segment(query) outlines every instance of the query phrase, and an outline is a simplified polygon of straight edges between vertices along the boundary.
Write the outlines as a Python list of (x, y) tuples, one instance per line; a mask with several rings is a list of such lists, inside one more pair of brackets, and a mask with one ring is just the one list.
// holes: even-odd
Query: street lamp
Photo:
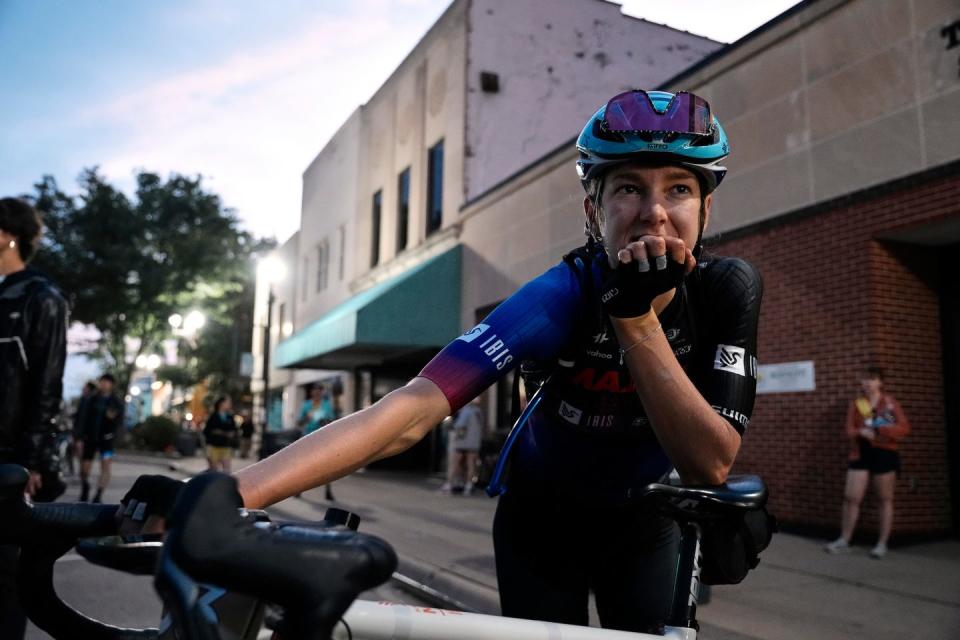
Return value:
[(272, 317), (272, 308), (275, 301), (275, 296), (273, 292), (273, 283), (282, 280), (286, 274), (286, 266), (276, 256), (270, 255), (260, 261), (258, 267), (258, 275), (267, 285), (267, 311), (263, 349), (263, 368), (262, 372), (263, 384), (263, 419), (264, 431), (267, 431), (269, 415), (269, 378), (270, 344)]

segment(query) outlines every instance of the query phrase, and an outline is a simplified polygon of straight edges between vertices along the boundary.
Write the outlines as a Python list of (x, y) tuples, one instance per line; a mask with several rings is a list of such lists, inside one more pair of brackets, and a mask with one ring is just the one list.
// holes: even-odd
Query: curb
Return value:
[(399, 555), (399, 565), (393, 579), (397, 585), (419, 597), (435, 601), (438, 606), (473, 613), (500, 615), (499, 596), (495, 589), (449, 570), (411, 557)]

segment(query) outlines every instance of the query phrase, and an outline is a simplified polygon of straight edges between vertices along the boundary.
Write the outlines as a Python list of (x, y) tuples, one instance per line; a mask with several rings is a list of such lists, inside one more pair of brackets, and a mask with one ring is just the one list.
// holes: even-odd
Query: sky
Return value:
[[(0, 0), (0, 79), (5, 90), (0, 105), (0, 195), (28, 194), (43, 175), (52, 175), (67, 193), (76, 193), (76, 178), (82, 169), (95, 166), (116, 185), (129, 192), (137, 170), (203, 176), (205, 187), (219, 194), (248, 231), (285, 241), (299, 226), (302, 172), (351, 112), (371, 97), (449, 5), (451, 0), (174, 0), (132, 3), (128, 0)], [(733, 42), (795, 4), (797, 0), (624, 0), (624, 12), (723, 42)]]

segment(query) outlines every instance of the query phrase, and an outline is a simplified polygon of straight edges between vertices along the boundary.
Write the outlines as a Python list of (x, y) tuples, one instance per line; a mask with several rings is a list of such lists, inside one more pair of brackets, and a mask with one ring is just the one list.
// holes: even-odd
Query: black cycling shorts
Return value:
[(606, 628), (634, 631), (649, 631), (665, 620), (669, 613), (679, 548), (679, 528), (670, 520), (651, 511), (634, 508), (601, 507), (573, 508), (569, 502), (561, 503), (508, 493), (500, 497), (494, 522), (494, 541), (501, 611), (504, 616), (580, 625), (588, 624), (588, 594), (593, 591), (601, 624)]
[(897, 452), (871, 446), (863, 444), (860, 448), (860, 455), (858, 459), (849, 462), (848, 469), (853, 470), (864, 470), (868, 471), (873, 475), (878, 475), (893, 472), (899, 473), (900, 469), (900, 458)]
[(82, 461), (92, 461), (98, 452), (102, 460), (112, 458), (114, 451), (114, 439), (111, 437), (92, 440), (83, 439)]

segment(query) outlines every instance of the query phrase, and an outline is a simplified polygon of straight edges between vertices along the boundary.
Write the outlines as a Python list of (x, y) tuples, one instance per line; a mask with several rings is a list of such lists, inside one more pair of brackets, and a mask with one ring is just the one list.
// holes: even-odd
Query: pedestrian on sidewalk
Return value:
[(79, 469), (82, 462), (83, 444), (83, 440), (86, 429), (87, 413), (89, 404), (96, 393), (98, 385), (89, 379), (84, 385), (77, 403), (73, 418), (73, 446), (70, 454), (76, 461), (75, 468)]
[(445, 482), (441, 487), (441, 492), (449, 495), (457, 488), (461, 488), (463, 496), (470, 496), (473, 492), (476, 475), (478, 457), (482, 439), (483, 425), (482, 413), (480, 407), (480, 398), (478, 397), (458, 411), (450, 430), (450, 444), (448, 448), (447, 477)]
[(81, 493), (79, 499), (82, 503), (89, 499), (90, 486), (89, 479), (94, 459), (99, 453), (99, 476), (96, 490), (92, 502), (97, 503), (102, 501), (103, 493), (110, 483), (116, 434), (122, 423), (124, 407), (120, 399), (114, 395), (115, 379), (111, 373), (105, 373), (98, 379), (98, 389), (86, 405), (82, 422), (84, 431), (80, 445), (81, 457), (80, 475), (81, 481)]
[(252, 450), (252, 443), (254, 431), (254, 426), (249, 409), (244, 409), (240, 414), (241, 419), (240, 432), (240, 444), (239, 457), (243, 459), (249, 458)]
[(228, 396), (221, 396), (215, 400), (213, 411), (208, 418), (203, 430), (206, 446), (206, 455), (208, 463), (208, 470), (213, 471), (220, 470), (227, 473), (231, 472), (231, 462), (234, 450), (238, 447), (240, 434), (232, 412), (232, 399)]
[(861, 393), (849, 404), (845, 424), (845, 432), (849, 441), (848, 467), (845, 484), (840, 537), (824, 546), (828, 553), (842, 553), (848, 551), (859, 516), (860, 507), (871, 479), (876, 496), (880, 503), (880, 528), (877, 542), (870, 552), (871, 558), (880, 559), (887, 555), (894, 514), (894, 498), (896, 478), (900, 470), (899, 443), (910, 431), (909, 422), (901, 406), (891, 394), (884, 392), (884, 371), (877, 366), (867, 367), (861, 378)]
[[(308, 435), (322, 428), (334, 420), (335, 412), (333, 403), (323, 384), (318, 382), (310, 385), (308, 392), (309, 396), (302, 405), (297, 422), (297, 426), (304, 430), (304, 435)], [(329, 501), (335, 500), (332, 490), (332, 482), (325, 485), (325, 499)]]
[[(20, 464), (30, 472), (26, 491), (37, 501), (53, 501), (63, 492), (65, 485), (60, 475), (57, 451), (58, 416), (61, 406), (63, 373), (66, 356), (67, 305), (64, 297), (53, 283), (40, 271), (28, 265), (38, 245), (42, 229), (42, 219), (38, 211), (24, 200), (3, 197), (0, 201), (0, 360), (0, 463)], [(20, 639), (25, 633), (26, 619), (19, 602), (14, 579), (19, 552), (17, 547), (0, 544), (0, 628), (3, 638)]]

